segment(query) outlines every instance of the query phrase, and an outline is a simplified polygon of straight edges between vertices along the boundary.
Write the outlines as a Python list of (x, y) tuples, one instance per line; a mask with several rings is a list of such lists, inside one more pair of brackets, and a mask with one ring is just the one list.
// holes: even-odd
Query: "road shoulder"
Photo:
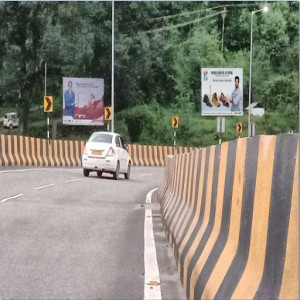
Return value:
[(152, 203), (151, 203), (153, 222), (153, 228), (156, 250), (161, 286), (162, 299), (167, 299), (186, 300), (186, 296), (185, 291), (181, 282), (180, 277), (178, 271), (176, 267), (175, 259), (173, 253), (172, 248), (169, 244), (164, 231), (163, 228), (160, 209), (160, 205), (157, 199), (157, 190), (152, 195)]

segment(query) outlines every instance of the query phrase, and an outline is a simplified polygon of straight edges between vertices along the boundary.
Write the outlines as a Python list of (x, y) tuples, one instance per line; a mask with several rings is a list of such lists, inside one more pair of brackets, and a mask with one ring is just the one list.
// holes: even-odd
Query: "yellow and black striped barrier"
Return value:
[(162, 146), (140, 145), (134, 144), (128, 144), (128, 151), (131, 158), (134, 166), (164, 166), (166, 155), (173, 155), (176, 153), (180, 154), (192, 151), (195, 148), (191, 147), (184, 147)]
[(84, 142), (80, 141), (49, 140), (24, 136), (8, 135), (0, 134), (0, 166), (39, 166), (54, 167), (61, 166), (72, 167), (81, 166), (81, 157), (84, 146)]
[[(66, 167), (76, 167), (81, 166), (81, 159), (83, 151), (85, 145), (85, 141), (59, 140), (50, 140), (31, 137), (12, 135), (8, 135), (0, 134), (0, 166), (36, 166), (57, 167), (61, 166)], [(128, 144), (128, 151), (132, 159), (133, 166), (164, 166), (166, 155), (178, 153), (180, 154), (191, 151), (195, 148), (189, 147), (153, 146), (144, 145)]]
[(249, 139), (244, 138), (214, 146), (167, 158), (164, 181), (159, 189), (158, 196), (161, 204), (164, 226), (170, 242), (173, 247), (178, 269), (189, 299), (298, 299), (298, 258), (299, 254), (298, 217), (298, 178), (299, 158), (298, 135), (280, 135), (276, 136), (258, 136)]

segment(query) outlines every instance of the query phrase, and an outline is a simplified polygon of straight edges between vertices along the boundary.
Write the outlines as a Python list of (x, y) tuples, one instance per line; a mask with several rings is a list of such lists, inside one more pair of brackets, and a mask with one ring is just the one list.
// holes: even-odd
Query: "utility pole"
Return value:
[(224, 34), (224, 24), (225, 18), (227, 14), (227, 11), (225, 6), (221, 14), (222, 16), (223, 21), (222, 34), (222, 49), (221, 49), (223, 53), (223, 48)]
[[(47, 112), (47, 134), (48, 144), (49, 142), (50, 136), (49, 131), (50, 123), (49, 116), (49, 112)], [(46, 86), (47, 78), (47, 64), (45, 61), (45, 95), (44, 95), (46, 98), (47, 94)]]
[(111, 131), (114, 132), (114, 110), (115, 112), (114, 105), (114, 0), (112, 0), (112, 62), (111, 79), (111, 98), (112, 116)]

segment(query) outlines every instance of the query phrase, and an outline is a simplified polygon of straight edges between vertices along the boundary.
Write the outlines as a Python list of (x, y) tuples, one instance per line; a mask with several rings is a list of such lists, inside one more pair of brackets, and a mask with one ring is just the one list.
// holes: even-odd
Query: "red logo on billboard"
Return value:
[(206, 75), (208, 75), (208, 71), (203, 71), (204, 77), (203, 79), (206, 80), (208, 80), (208, 76)]

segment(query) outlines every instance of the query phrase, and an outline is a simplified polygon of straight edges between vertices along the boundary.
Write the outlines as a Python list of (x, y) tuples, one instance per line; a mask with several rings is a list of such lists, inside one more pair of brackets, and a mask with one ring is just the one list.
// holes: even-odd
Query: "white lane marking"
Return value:
[(58, 167), (56, 168), (40, 168), (30, 169), (26, 169), (8, 170), (0, 171), (0, 174), (5, 173), (11, 173), (22, 172), (39, 171), (50, 171), (57, 170), (70, 171), (70, 170), (74, 171), (78, 171), (79, 168), (68, 168)]
[(159, 188), (155, 188), (151, 190), (147, 193), (146, 199), (146, 203), (151, 203), (151, 200), (152, 194)]
[(154, 174), (150, 173), (152, 174), (148, 173), (150, 174), (143, 174), (139, 176), (141, 177), (152, 176)]
[[(144, 299), (162, 299), (161, 295), (160, 280), (158, 265), (157, 260), (155, 243), (153, 230), (152, 213), (152, 209), (145, 209), (145, 214), (144, 237), (144, 266), (145, 270), (144, 295)], [(150, 202), (146, 202), (151, 204), (151, 196), (155, 189), (148, 192), (146, 199), (150, 199)]]
[(23, 194), (20, 194), (10, 197), (4, 199), (0, 201), (2, 203), (3, 203), (9, 200), (18, 198), (22, 196), (23, 196)]
[(74, 179), (72, 180), (64, 181), (67, 183), (80, 181), (83, 179)]
[(36, 190), (39, 190), (53, 186), (53, 184), (49, 184), (44, 186), (38, 187), (37, 186)]

